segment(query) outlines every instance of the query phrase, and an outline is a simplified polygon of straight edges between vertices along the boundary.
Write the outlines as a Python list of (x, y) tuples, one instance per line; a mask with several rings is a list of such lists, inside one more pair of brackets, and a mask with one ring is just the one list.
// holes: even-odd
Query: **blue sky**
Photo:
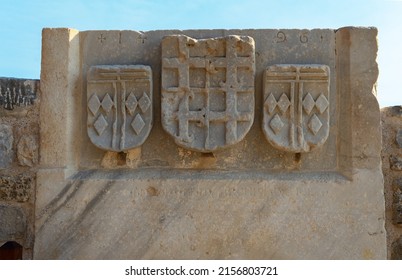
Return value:
[(187, 1), (157, 0), (153, 1), (137, 0), (108, 1), (98, 0), (68, 0), (64, 1), (50, 0), (29, 1), (15, 0), (0, 0), (0, 32), (1, 36), (0, 51), (0, 77), (39, 78), (40, 73), (41, 31), (43, 27), (69, 27), (81, 30), (106, 29), (129, 29), (133, 30), (178, 29), (263, 28), (297, 28), (301, 29), (324, 28), (338, 28), (344, 26), (376, 26), (379, 30), (379, 46), (378, 61), (380, 69), (378, 84), (378, 97), (381, 107), (402, 104), (402, 88), (399, 84), (402, 61), (402, 0), (306, 0), (302, 1), (290, 0), (275, 1), (237, 0), (195, 0)]

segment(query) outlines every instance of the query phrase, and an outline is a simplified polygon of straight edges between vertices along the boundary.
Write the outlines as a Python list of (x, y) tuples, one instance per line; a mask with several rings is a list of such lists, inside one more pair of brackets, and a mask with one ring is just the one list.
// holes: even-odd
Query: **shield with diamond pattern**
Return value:
[(153, 118), (152, 109), (152, 74), (150, 66), (136, 65), (103, 65), (99, 66), (93, 66), (89, 69), (87, 77), (87, 131), (90, 139), (95, 146), (104, 150), (119, 152), (137, 147), (143, 144), (149, 134), (152, 127)]
[(329, 67), (325, 65), (320, 65), (310, 64), (308, 65), (277, 65), (271, 66), (265, 71), (264, 80), (264, 99), (263, 124), (263, 130), (267, 140), (275, 147), (281, 150), (298, 153), (301, 152), (308, 152), (315, 147), (321, 146), (325, 142), (329, 134)]

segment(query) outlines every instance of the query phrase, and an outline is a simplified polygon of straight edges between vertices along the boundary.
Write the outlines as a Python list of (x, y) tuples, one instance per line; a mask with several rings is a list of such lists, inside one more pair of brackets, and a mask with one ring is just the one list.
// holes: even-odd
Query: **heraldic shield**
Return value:
[(152, 127), (153, 120), (152, 97), (152, 74), (150, 66), (136, 65), (102, 65), (98, 66), (93, 66), (89, 69), (87, 77), (87, 130), (89, 138), (94, 145), (104, 150), (119, 152), (140, 146), (145, 141), (149, 134)]
[(264, 80), (264, 95), (263, 130), (266, 138), (272, 145), (280, 150), (297, 153), (302, 152), (308, 152), (315, 147), (321, 146), (327, 140), (329, 132), (329, 67), (325, 65), (275, 65), (270, 67), (265, 71)]
[(162, 42), (162, 123), (163, 127), (174, 139), (179, 146), (192, 150), (202, 152), (211, 152), (239, 142), (243, 139), (251, 127), (254, 119), (254, 86), (255, 64), (255, 50), (254, 41), (251, 37), (243, 36), (231, 36), (198, 40), (182, 35), (165, 36)]

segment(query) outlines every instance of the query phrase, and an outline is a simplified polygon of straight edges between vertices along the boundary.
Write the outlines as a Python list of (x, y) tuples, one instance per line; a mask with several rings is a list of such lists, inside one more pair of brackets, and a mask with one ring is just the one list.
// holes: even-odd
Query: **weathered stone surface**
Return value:
[(17, 150), (17, 155), (18, 161), (21, 166), (27, 166), (32, 167), (38, 163), (38, 142), (35, 136), (31, 135), (23, 135), (20, 139), (18, 143)]
[(398, 168), (398, 156), (402, 153), (395, 140), (397, 133), (402, 127), (402, 119), (395, 115), (395, 110), (398, 106), (381, 108), (382, 134), (382, 158), (383, 162), (382, 166), (384, 177), (385, 210), (386, 221), (387, 243), (388, 259), (393, 258), (392, 253), (394, 249), (393, 245), (402, 235), (402, 229), (401, 225), (402, 221), (402, 171), (393, 169), (391, 168)]
[(392, 243), (391, 250), (391, 259), (394, 260), (402, 260), (402, 237)]
[[(51, 73), (64, 70), (60, 67), (68, 61), (72, 63), (69, 77), (74, 77), (78, 73), (82, 73), (82, 78), (77, 81), (79, 89), (76, 93), (72, 86), (70, 92), (54, 100), (51, 96), (42, 97), (41, 102), (42, 106), (51, 100), (52, 114), (48, 109), (42, 110), (44, 119), (41, 125), (41, 139), (49, 139), (44, 144), (48, 147), (40, 151), (53, 151), (41, 155), (41, 160), (53, 160), (66, 155), (69, 168), (79, 167), (88, 169), (107, 168), (170, 168), (177, 169), (209, 168), (225, 170), (244, 169), (265, 172), (289, 170), (318, 171), (337, 170), (345, 175), (352, 167), (346, 163), (350, 162), (346, 155), (350, 155), (351, 151), (339, 152), (344, 147), (349, 147), (354, 135), (347, 130), (352, 123), (348, 120), (339, 121), (335, 117), (330, 119), (330, 125), (333, 129), (325, 143), (318, 149), (302, 155), (299, 160), (295, 160), (295, 154), (274, 149), (267, 143), (261, 130), (262, 113), (263, 73), (269, 65), (290, 63), (303, 64), (309, 63), (327, 65), (331, 68), (330, 77), (331, 85), (337, 84), (336, 77), (342, 75), (336, 73), (335, 30), (317, 29), (312, 31), (286, 30), (287, 42), (277, 42), (278, 30), (195, 30), (179, 31), (175, 30), (142, 32), (130, 31), (103, 31), (81, 32), (70, 40), (65, 39), (71, 46), (69, 53), (64, 49), (54, 53), (54, 68)], [(163, 130), (161, 100), (162, 69), (161, 48), (163, 38), (180, 34), (199, 40), (211, 38), (224, 38), (231, 35), (235, 36), (257, 38), (259, 43), (255, 45), (255, 54), (258, 58), (255, 63), (254, 102), (254, 117), (253, 124), (243, 140), (227, 148), (218, 149), (210, 153), (201, 153), (178, 146), (172, 137)], [(105, 152), (93, 145), (87, 134), (87, 99), (76, 98), (87, 95), (87, 74), (90, 67), (98, 65), (126, 65), (149, 65), (154, 71), (153, 81), (154, 97), (153, 105), (154, 113), (154, 125), (147, 139), (140, 147), (141, 155), (135, 165), (103, 164), (111, 159), (117, 163), (120, 156), (117, 152)], [(348, 116), (351, 100), (337, 98), (337, 86), (331, 86), (329, 95), (331, 105), (329, 108), (331, 116)], [(357, 153), (356, 158), (367, 157), (363, 162), (371, 166), (372, 152), (363, 150), (371, 146), (364, 145), (355, 147), (361, 153)], [(54, 115), (61, 120), (69, 120), (64, 125), (54, 128), (46, 115)], [(65, 89), (58, 83), (48, 92), (59, 92)], [(216, 129), (216, 133), (224, 132), (226, 126), (222, 123), (215, 123), (223, 129)], [(299, 38), (301, 34), (308, 37), (308, 43), (301, 43)], [(248, 96), (240, 94), (238, 100), (244, 105), (243, 99)], [(220, 139), (225, 139), (225, 134), (213, 134)], [(70, 107), (74, 114), (65, 109), (68, 104), (75, 104)], [(54, 149), (59, 143), (66, 143), (58, 149)], [(42, 79), (41, 86), (47, 85), (47, 81)], [(369, 76), (375, 75), (376, 71), (372, 69)], [(73, 63), (79, 56), (78, 65)], [(62, 53), (71, 58), (64, 59)], [(196, 124), (195, 129), (203, 130)], [(346, 127), (338, 127), (339, 122)], [(56, 30), (44, 30), (50, 33)], [(237, 108), (242, 111), (248, 108)], [(45, 61), (53, 61), (47, 57)], [(339, 138), (344, 140), (338, 144)], [(70, 129), (70, 133), (65, 132)]]
[(284, 176), (280, 179), (272, 175), (246, 172), (232, 172), (223, 177), (217, 172), (174, 172), (155, 170), (139, 171), (97, 171), (81, 172), (72, 179), (55, 188), (55, 183), (63, 174), (50, 170), (39, 174), (43, 178), (48, 178), (47, 183), (38, 186), (37, 216), (35, 258), (42, 259), (235, 259), (349, 259), (385, 258), (385, 249), (383, 212), (375, 210), (381, 208), (381, 178), (369, 171), (362, 171), (350, 181), (336, 174), (296, 176)]
[(321, 146), (327, 140), (329, 133), (329, 67), (324, 65), (307, 65), (278, 65), (270, 66), (264, 74), (264, 104), (262, 128), (268, 141), (275, 147), (281, 150), (297, 153), (302, 152), (309, 152), (312, 148)]
[[(380, 156), (381, 140), (378, 103), (373, 93), (378, 73), (376, 60), (376, 29), (344, 28), (338, 30), (176, 30), (143, 32), (129, 31), (95, 31), (81, 32), (65, 29), (45, 29), (43, 40), (41, 130), (41, 167), (38, 173), (34, 254), (36, 259), (119, 259), (255, 259), (385, 259), (386, 245), (384, 226), (384, 198)], [(215, 42), (212, 38), (254, 38), (255, 58), (254, 92), (238, 98), (255, 97), (251, 107), (236, 110), (257, 112), (246, 135), (236, 135), (238, 143), (226, 148), (226, 124), (212, 132), (218, 143), (206, 148), (204, 133), (195, 147), (178, 147), (173, 136), (163, 131), (165, 113), (159, 101), (165, 102), (163, 74), (167, 65), (163, 59), (165, 38), (191, 38), (188, 43)], [(263, 108), (263, 73), (268, 67), (279, 64), (315, 64), (328, 66), (329, 92), (327, 97), (329, 116), (329, 134), (322, 146), (307, 153), (292, 153), (272, 148), (265, 139), (261, 127)], [(121, 153), (97, 149), (87, 135), (88, 100), (86, 96), (88, 70), (95, 65), (149, 65), (155, 73), (153, 79), (154, 125), (146, 141), (138, 148)], [(176, 75), (198, 87), (204, 80), (192, 79), (203, 75), (188, 71), (188, 75)], [(188, 103), (189, 111), (206, 108), (208, 103), (194, 100)], [(201, 63), (220, 57), (200, 53)], [(221, 51), (224, 43), (205, 48), (209, 51)], [(211, 104), (224, 114), (224, 101)], [(205, 132), (203, 123), (192, 128)], [(216, 71), (212, 68), (200, 67), (201, 72)], [(307, 129), (320, 131), (316, 125)], [(311, 97), (316, 103), (319, 95)], [(175, 111), (180, 110), (177, 99)], [(125, 168), (112, 170), (117, 165)], [(192, 48), (185, 44), (184, 51)]]
[(34, 191), (35, 180), (33, 175), (29, 175), (19, 174), (21, 175), (12, 176), (4, 175), (0, 175), (0, 200), (7, 201), (25, 202), (29, 201), (31, 195)]
[(392, 106), (390, 112), (391, 110), (391, 115), (394, 116), (398, 117), (402, 117), (402, 106)]
[(402, 155), (391, 155), (389, 156), (390, 168), (393, 170), (398, 171), (402, 171)]
[(402, 177), (394, 179), (393, 184), (394, 186), (402, 192)]
[(13, 110), (19, 107), (25, 107), (33, 104), (37, 97), (38, 81), (32, 80), (28, 80), (9, 78), (2, 78), (0, 81), (0, 109), (3, 108), (9, 110)]
[(396, 143), (400, 149), (401, 147), (402, 149), (402, 129), (399, 129), (396, 134)]
[(393, 210), (393, 223), (396, 224), (402, 224), (402, 177), (400, 178), (396, 178), (393, 183), (394, 187)]
[(0, 124), (0, 169), (9, 167), (13, 160), (13, 140), (14, 142), (12, 127), (9, 125), (4, 124)]
[(21, 208), (9, 205), (0, 205), (0, 242), (2, 245), (2, 242), (24, 238), (26, 233), (26, 216)]
[(152, 74), (150, 66), (136, 65), (115, 65), (111, 66), (94, 66), (90, 68), (87, 79), (88, 134), (93, 144), (101, 149), (120, 152), (126, 150), (135, 148), (144, 143), (148, 136), (152, 127), (153, 120), (152, 95)]
[(162, 126), (174, 139), (178, 145), (195, 151), (210, 152), (235, 144), (242, 140), (250, 129), (254, 119), (254, 86), (255, 64), (254, 41), (251, 37), (243, 36), (229, 36), (225, 38), (215, 38), (198, 40), (182, 35), (166, 36), (162, 41)]
[[(75, 149), (80, 138), (75, 136), (78, 128), (73, 120), (80, 119), (82, 122), (81, 115), (82, 109), (72, 114), (74, 108), (79, 108), (80, 104), (79, 97), (86, 95), (75, 95), (74, 92), (79, 76), (79, 58), (78, 54), (79, 48), (78, 32), (71, 29), (44, 29), (42, 33), (42, 51), (47, 54), (42, 58), (41, 65), (41, 69), (47, 69), (47, 71), (41, 71), (41, 78), (40, 89), (42, 93), (40, 105), (40, 149), (47, 152), (40, 155), (41, 165), (55, 168), (67, 165), (73, 165), (73, 160), (78, 152)], [(58, 42), (58, 47), (54, 48), (54, 42)], [(57, 80), (57, 83), (51, 82)]]

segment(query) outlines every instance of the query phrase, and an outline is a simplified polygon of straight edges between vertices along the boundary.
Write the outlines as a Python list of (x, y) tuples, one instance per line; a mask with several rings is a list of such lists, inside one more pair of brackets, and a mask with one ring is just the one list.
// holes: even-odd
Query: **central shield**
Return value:
[(182, 35), (166, 36), (162, 42), (162, 126), (174, 139), (179, 146), (192, 150), (202, 152), (211, 152), (239, 142), (243, 139), (251, 127), (254, 119), (254, 94), (255, 52), (254, 41), (251, 37), (243, 36), (232, 36), (198, 40)]

